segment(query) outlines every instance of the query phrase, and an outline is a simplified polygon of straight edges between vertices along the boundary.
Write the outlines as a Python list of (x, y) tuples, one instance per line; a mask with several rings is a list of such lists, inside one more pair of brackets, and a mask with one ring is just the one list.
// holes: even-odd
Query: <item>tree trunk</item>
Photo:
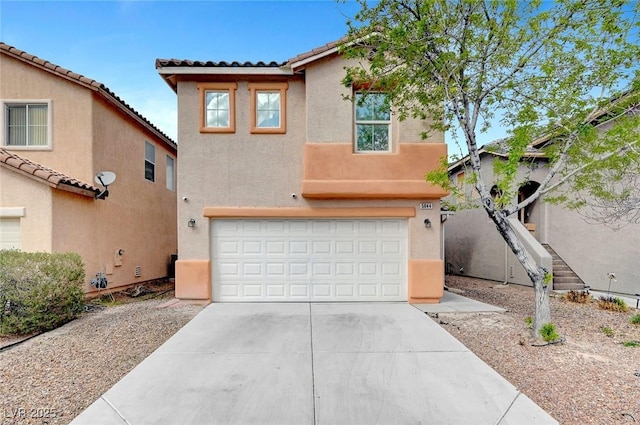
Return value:
[(535, 338), (540, 338), (540, 329), (546, 324), (551, 322), (551, 313), (549, 299), (549, 286), (545, 281), (547, 271), (535, 262), (523, 244), (519, 239), (506, 217), (501, 212), (485, 207), (490, 217), (496, 225), (499, 232), (518, 260), (525, 270), (533, 285), (535, 294), (535, 307), (532, 331)]

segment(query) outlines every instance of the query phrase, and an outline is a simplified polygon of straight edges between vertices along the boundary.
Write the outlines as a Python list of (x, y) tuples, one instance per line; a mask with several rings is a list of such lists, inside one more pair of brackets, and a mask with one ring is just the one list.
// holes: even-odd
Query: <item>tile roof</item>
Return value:
[(92, 197), (101, 192), (99, 188), (71, 177), (52, 169), (10, 152), (4, 148), (0, 148), (0, 165), (33, 178), (55, 188), (72, 192)]
[(341, 39), (333, 41), (304, 53), (302, 53), (288, 60), (287, 63), (290, 64), (313, 58), (317, 56), (321, 56), (326, 53), (334, 49), (336, 49), (342, 44), (344, 43), (349, 39), (346, 37), (341, 38)]
[(347, 40), (347, 37), (333, 41), (304, 53), (302, 53), (284, 62), (278, 62), (274, 61), (268, 62), (258, 61), (260, 62), (240, 62), (236, 61), (230, 62), (223, 61), (219, 62), (209, 61), (198, 61), (182, 59), (156, 59), (155, 65), (156, 69), (163, 67), (183, 67), (222, 68), (279, 68), (289, 66), (294, 63), (304, 61), (309, 59), (313, 60), (316, 56), (323, 57), (324, 54), (328, 53), (334, 49), (337, 49), (339, 45)]
[(129, 105), (103, 84), (97, 81), (76, 73), (35, 56), (0, 41), (0, 52), (35, 66), (97, 92), (99, 93), (109, 101), (148, 129), (173, 149), (177, 150), (176, 143), (146, 118)]
[(163, 67), (200, 67), (223, 68), (278, 68), (286, 65), (287, 62), (280, 63), (273, 61), (267, 63), (262, 61), (256, 62), (240, 62), (236, 61), (230, 62), (220, 61), (222, 62), (204, 61), (197, 61), (182, 59), (156, 59), (155, 64), (156, 68)]

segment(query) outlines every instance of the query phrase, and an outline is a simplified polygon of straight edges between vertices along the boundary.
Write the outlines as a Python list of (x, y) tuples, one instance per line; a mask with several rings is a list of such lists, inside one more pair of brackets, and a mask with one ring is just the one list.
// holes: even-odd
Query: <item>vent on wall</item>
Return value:
[(141, 277), (141, 266), (136, 266), (135, 269), (135, 277)]
[(511, 265), (509, 268), (509, 276), (510, 278), (514, 278), (514, 266)]

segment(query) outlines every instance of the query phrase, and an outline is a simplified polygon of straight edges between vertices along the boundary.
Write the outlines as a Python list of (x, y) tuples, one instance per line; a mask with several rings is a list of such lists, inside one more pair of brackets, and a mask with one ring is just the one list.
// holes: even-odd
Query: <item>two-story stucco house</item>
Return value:
[(398, 121), (381, 93), (371, 93), (364, 103), (345, 100), (344, 96), (359, 96), (358, 87), (345, 87), (341, 82), (347, 62), (338, 52), (337, 43), (331, 43), (282, 63), (236, 63), (157, 59), (155, 68), (177, 95), (179, 136), (178, 223), (179, 258), (176, 265), (176, 297), (184, 299), (211, 301), (393, 301), (438, 302), (443, 293), (443, 264), (441, 251), (440, 198), (447, 193), (425, 182), (425, 173), (435, 168), (447, 149), (441, 133), (423, 141), (420, 134), (428, 128), (427, 122), (414, 120)]
[[(0, 43), (0, 183), (0, 249), (20, 249), (24, 251), (78, 252), (83, 258), (87, 275), (86, 292), (95, 291), (89, 282), (99, 273), (108, 280), (108, 289), (166, 277), (171, 257), (177, 250), (176, 221), (176, 196), (177, 148), (174, 142), (102, 84), (8, 45)], [(105, 188), (95, 180), (96, 174), (105, 171), (115, 172), (116, 181), (108, 187), (108, 196), (97, 199)]]

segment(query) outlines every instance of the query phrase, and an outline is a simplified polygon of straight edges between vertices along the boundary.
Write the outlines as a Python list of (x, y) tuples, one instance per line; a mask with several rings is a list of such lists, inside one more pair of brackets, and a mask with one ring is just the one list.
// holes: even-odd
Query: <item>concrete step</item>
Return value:
[(568, 269), (564, 270), (561, 269), (559, 270), (554, 267), (553, 272), (553, 276), (554, 280), (561, 277), (573, 277), (576, 275), (575, 274), (572, 270)]
[(554, 281), (553, 288), (554, 290), (561, 291), (567, 291), (571, 290), (580, 291), (585, 289), (585, 285), (582, 283), (558, 283)]
[(553, 286), (554, 290), (584, 290), (585, 287), (584, 283), (575, 273), (549, 245), (543, 245), (552, 257), (553, 271)]
[(554, 281), (554, 286), (558, 284), (579, 284), (584, 285), (582, 281), (579, 277), (563, 277), (556, 279), (554, 278), (553, 283)]

